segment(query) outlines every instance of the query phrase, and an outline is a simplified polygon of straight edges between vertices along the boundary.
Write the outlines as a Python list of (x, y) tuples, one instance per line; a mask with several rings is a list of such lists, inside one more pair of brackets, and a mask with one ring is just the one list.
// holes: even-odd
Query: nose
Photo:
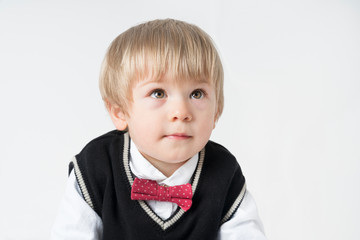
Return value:
[(173, 100), (173, 101), (169, 107), (170, 107), (169, 116), (169, 120), (172, 121), (179, 121), (177, 120), (184, 121), (191, 121), (193, 117), (192, 116), (189, 104), (186, 100), (182, 99), (176, 99), (178, 100)]

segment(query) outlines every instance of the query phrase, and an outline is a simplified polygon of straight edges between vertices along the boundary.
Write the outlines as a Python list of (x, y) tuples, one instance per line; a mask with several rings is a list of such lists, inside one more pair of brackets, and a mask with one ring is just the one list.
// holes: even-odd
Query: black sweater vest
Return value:
[(230, 219), (240, 205), (246, 191), (245, 179), (237, 162), (233, 155), (219, 144), (209, 141), (199, 155), (198, 165), (193, 177), (192, 184), (194, 194), (192, 207), (186, 212), (179, 208), (169, 219), (163, 220), (154, 213), (144, 201), (135, 201), (130, 199), (133, 177), (129, 167), (129, 137), (127, 133), (114, 130), (93, 140), (79, 153), (70, 165), (70, 170), (74, 169), (77, 180), (85, 200), (101, 218), (103, 223), (103, 240), (125, 239), (129, 240), (142, 239), (172, 239), (197, 239), (215, 239), (221, 224)]

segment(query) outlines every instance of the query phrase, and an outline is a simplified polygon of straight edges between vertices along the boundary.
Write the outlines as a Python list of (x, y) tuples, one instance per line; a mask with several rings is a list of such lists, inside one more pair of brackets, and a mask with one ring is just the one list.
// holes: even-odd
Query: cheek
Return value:
[(209, 135), (210, 136), (214, 128), (214, 123), (216, 122), (209, 119), (214, 119), (214, 116), (212, 115), (208, 117), (200, 126), (201, 130), (205, 135)]
[(145, 104), (143, 105), (139, 104), (135, 106), (134, 105), (130, 114), (131, 118), (128, 119), (128, 124), (129, 132), (134, 136), (132, 137), (138, 138), (142, 137), (146, 138), (150, 136), (150, 134), (157, 130), (158, 126), (159, 128), (159, 123), (157, 123), (157, 115)]
[(142, 110), (145, 111), (154, 111), (158, 109), (165, 104), (165, 99), (161, 99), (145, 98), (147, 99), (143, 99), (139, 104), (140, 105)]
[(200, 121), (199, 122), (199, 127), (204, 134), (208, 134), (210, 135), (215, 126), (216, 111), (216, 107), (215, 104), (210, 104), (212, 105), (203, 106), (198, 108), (198, 113), (197, 117)]
[(215, 118), (216, 110), (216, 103), (213, 101), (198, 101), (194, 103), (195, 111), (199, 114), (206, 118), (210, 119), (214, 119)]
[(195, 116), (195, 118), (199, 121), (196, 121), (196, 123), (199, 129), (205, 134), (211, 134), (212, 131), (214, 127), (215, 119), (215, 107), (207, 107), (205, 108), (200, 110), (198, 109), (197, 113)]
[(211, 105), (209, 101), (203, 100), (195, 100), (194, 99), (193, 104), (196, 110), (201, 111), (203, 111), (210, 107), (210, 105)]
[(147, 152), (148, 151), (145, 151), (151, 147), (154, 140), (155, 132), (158, 131), (157, 126), (155, 123), (151, 122), (151, 118), (146, 117), (145, 119), (146, 114), (142, 114), (142, 116), (138, 116), (141, 118), (136, 118), (136, 120), (133, 120), (129, 122), (128, 129), (130, 136), (132, 140), (142, 153), (143, 152)]

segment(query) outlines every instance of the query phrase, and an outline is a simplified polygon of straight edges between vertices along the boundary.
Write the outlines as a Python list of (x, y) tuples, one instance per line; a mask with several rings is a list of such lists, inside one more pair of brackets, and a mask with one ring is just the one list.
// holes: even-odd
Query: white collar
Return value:
[(136, 177), (146, 179), (154, 180), (158, 182), (158, 184), (164, 184), (170, 186), (179, 185), (189, 183), (195, 171), (198, 161), (198, 154), (196, 154), (191, 158), (183, 165), (178, 169), (168, 178), (156, 168), (147, 160), (143, 157), (134, 143), (130, 139), (130, 158), (129, 156), (130, 164), (130, 168), (132, 172)]

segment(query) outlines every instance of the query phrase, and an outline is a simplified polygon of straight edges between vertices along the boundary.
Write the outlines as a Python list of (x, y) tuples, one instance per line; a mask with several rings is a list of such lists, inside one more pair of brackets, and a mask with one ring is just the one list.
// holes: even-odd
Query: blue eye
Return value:
[(191, 98), (196, 99), (200, 99), (204, 97), (204, 92), (202, 90), (198, 89), (196, 90), (194, 90), (191, 94)]
[(165, 91), (160, 89), (158, 89), (154, 90), (151, 94), (151, 97), (158, 99), (161, 99), (165, 97), (166, 96)]

